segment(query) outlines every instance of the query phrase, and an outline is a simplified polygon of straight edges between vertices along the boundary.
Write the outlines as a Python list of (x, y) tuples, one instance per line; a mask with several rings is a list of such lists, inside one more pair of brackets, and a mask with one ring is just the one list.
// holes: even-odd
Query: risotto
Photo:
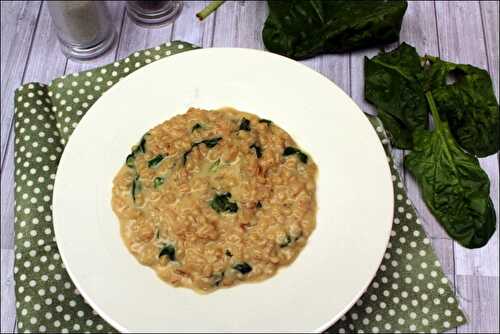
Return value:
[(290, 264), (304, 247), (315, 226), (316, 212), (316, 180), (317, 168), (311, 157), (300, 150), (290, 135), (270, 121), (230, 108), (209, 111), (191, 108), (184, 114), (176, 116), (152, 129), (143, 136), (127, 157), (124, 165), (118, 172), (114, 180), (112, 192), (112, 207), (120, 223), (121, 236), (127, 248), (141, 264), (151, 267), (161, 279), (175, 286), (187, 287), (200, 292), (208, 292), (242, 282), (263, 280), (273, 275), (280, 267)]

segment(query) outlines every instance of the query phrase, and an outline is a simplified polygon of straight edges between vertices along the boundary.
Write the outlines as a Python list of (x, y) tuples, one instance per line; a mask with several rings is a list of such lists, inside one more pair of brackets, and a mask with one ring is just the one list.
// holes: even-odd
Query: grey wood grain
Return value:
[(48, 83), (55, 78), (64, 74), (67, 59), (60, 50), (55, 28), (52, 22), (48, 9), (47, 4), (43, 2), (35, 36), (32, 43), (32, 49), (30, 59), (27, 66), (23, 83), (32, 82), (37, 82)]
[(500, 5), (499, 1), (484, 1), (480, 2), (482, 21), (485, 38), (485, 43), (489, 70), (492, 75), (497, 99), (500, 97), (499, 88), (500, 90), (499, 74), (500, 64), (499, 57), (500, 59), (499, 42), (500, 38), (499, 33), (499, 21)]
[(117, 59), (121, 59), (138, 50), (152, 47), (170, 41), (172, 37), (172, 24), (163, 27), (151, 28), (147, 28), (139, 26), (136, 24), (125, 14), (117, 52)]
[(1, 249), (14, 249), (14, 169), (14, 153), (13, 146), (10, 142), (6, 152), (4, 168), (1, 173), (1, 195), (0, 199), (1, 205)]
[(31, 42), (35, 30), (41, 3), (40, 1), (33, 1), (13, 2), (1, 1), (1, 23), (2, 27), (1, 40), (1, 121), (1, 144), (0, 165), (4, 166), (4, 159), (10, 132), (12, 127), (13, 113), (13, 104), (14, 90), (21, 84), (25, 68), (30, 50)]
[(14, 332), (16, 315), (15, 314), (15, 296), (14, 289), (15, 285), (13, 276), (14, 256), (14, 250), (10, 249), (1, 249), (1, 297), (0, 295), (1, 303), (1, 318), (0, 333), (9, 333)]
[[(489, 70), (480, 7), (478, 2), (462, 1), (464, 2), (436, 2), (436, 14), (441, 58), (450, 61), (471, 64)], [(485, 247), (477, 250), (468, 250), (455, 243), (456, 275), (476, 275), (499, 276), (499, 242), (498, 230)], [(480, 160), (481, 165), (488, 174), (491, 182), (490, 195), (494, 203), (498, 222), (499, 184), (499, 175), (498, 154)], [(498, 30), (498, 26), (486, 28)], [(493, 79), (498, 81), (498, 76)]]
[(440, 261), (443, 271), (451, 282), (454, 282), (455, 276), (455, 266), (453, 252), (453, 242), (451, 239), (441, 238), (430, 238), (432, 246), (436, 254)]
[(338, 86), (343, 89), (346, 94), (351, 95), (350, 64), (350, 54), (346, 54), (344, 55), (324, 55), (318, 56), (310, 59), (299, 61), (302, 63), (322, 74), (334, 82)]
[(499, 277), (457, 275), (456, 283), (457, 287), (457, 294), (462, 308), (468, 316), (468, 324), (458, 328), (458, 333), (499, 333)]
[(266, 2), (260, 1), (250, 1), (246, 2), (240, 1), (229, 1), (219, 8), (216, 13), (213, 42), (213, 47), (237, 47), (262, 49), (264, 48), (261, 35), (262, 28), (268, 11)]
[(196, 18), (195, 14), (205, 7), (207, 3), (203, 1), (185, 1), (181, 15), (174, 21), (173, 29), (172, 40), (182, 40), (203, 47), (208, 47), (212, 46), (213, 40), (213, 31), (216, 14), (211, 15), (201, 22)]

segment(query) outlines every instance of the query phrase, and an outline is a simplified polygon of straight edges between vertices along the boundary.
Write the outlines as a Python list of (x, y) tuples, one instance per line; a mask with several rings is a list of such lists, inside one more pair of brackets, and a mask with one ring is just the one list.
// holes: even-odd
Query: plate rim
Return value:
[[(77, 126), (67, 141), (57, 167), (56, 176), (54, 183), (52, 202), (53, 207), (52, 211), (54, 232), (55, 238), (59, 253), (71, 280), (85, 300), (98, 314), (104, 320), (117, 330), (125, 333), (134, 332), (121, 325), (110, 316), (102, 309), (97, 304), (87, 293), (82, 287), (71, 267), (68, 263), (64, 249), (64, 247), (60, 247), (58, 236), (59, 227), (63, 224), (57, 224), (56, 214), (59, 210), (57, 198), (59, 198), (59, 188), (58, 183), (61, 167), (64, 163), (67, 150), (73, 142), (74, 135), (79, 133), (82, 128), (81, 123), (85, 124), (89, 122), (89, 114), (97, 112), (95, 106), (102, 97), (104, 95), (118, 85), (123, 85), (122, 81), (128, 81), (149, 66), (144, 66), (122, 78), (100, 96), (81, 118)], [(214, 52), (218, 52), (228, 50), (238, 50), (244, 52), (252, 52), (266, 54), (266, 56), (276, 57), (291, 64), (300, 66), (309, 72), (326, 80), (343, 94), (347, 99), (351, 100), (358, 110), (363, 114), (364, 122), (368, 122), (370, 131), (374, 132), (377, 139), (377, 145), (383, 154), (387, 156), (384, 146), (381, 142), (376, 130), (360, 106), (343, 90), (333, 81), (324, 75), (304, 64), (284, 56), (269, 52), (265, 50), (239, 47), (212, 47), (210, 48), (197, 48), (174, 54), (157, 60), (151, 63), (165, 62), (175, 57), (181, 56), (185, 53)], [(346, 306), (335, 315), (333, 313), (329, 320), (312, 332), (318, 333), (322, 332), (330, 327), (349, 311), (365, 292), (366, 292), (377, 273), (383, 260), (390, 238), (394, 216), (394, 207), (395, 203), (394, 194), (394, 186), (390, 176), (393, 175), (388, 161), (383, 165), (387, 175), (386, 182), (389, 186), (391, 196), (387, 199), (391, 209), (390, 214), (390, 219), (387, 225), (383, 251), (379, 254), (377, 268), (366, 282), (364, 286)], [(98, 67), (91, 70), (100, 69)]]

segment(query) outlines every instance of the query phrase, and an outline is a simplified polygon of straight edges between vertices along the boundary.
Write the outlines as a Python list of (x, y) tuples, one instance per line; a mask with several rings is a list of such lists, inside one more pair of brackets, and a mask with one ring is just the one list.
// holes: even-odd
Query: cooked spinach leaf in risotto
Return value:
[(304, 247), (315, 226), (316, 214), (316, 180), (317, 168), (310, 155), (302, 151), (286, 132), (271, 121), (230, 108), (225, 108), (211, 111), (191, 108), (184, 114), (176, 116), (148, 131), (132, 149), (114, 179), (112, 193), (112, 207), (119, 220), (122, 239), (128, 249), (141, 264), (152, 267), (161, 279), (175, 286), (187, 287), (199, 292), (208, 292), (247, 281), (258, 281), (271, 277), (280, 267), (290, 264)]

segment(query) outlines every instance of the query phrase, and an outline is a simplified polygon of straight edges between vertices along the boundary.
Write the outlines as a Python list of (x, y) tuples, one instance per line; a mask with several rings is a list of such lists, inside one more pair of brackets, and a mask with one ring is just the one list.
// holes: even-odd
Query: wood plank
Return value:
[(184, 2), (183, 8), (180, 14), (173, 23), (165, 27), (153, 28), (146, 28), (136, 25), (126, 14), (124, 19), (122, 32), (119, 44), (117, 59), (124, 58), (135, 51), (159, 45), (159, 44), (173, 40), (181, 40), (205, 47), (211, 46), (214, 21), (214, 15), (212, 15), (202, 22), (199, 22), (195, 15), (200, 10), (206, 5), (206, 2), (192, 1)]
[(15, 306), (15, 290), (14, 292), (15, 285), (13, 276), (14, 256), (14, 250), (10, 249), (1, 249), (1, 298), (1, 306), (0, 308), (1, 312), (0, 333), (12, 333), (15, 328), (15, 321), (16, 317)]
[(2, 192), (0, 197), (1, 205), (1, 249), (14, 249), (14, 201), (15, 203), (14, 194), (14, 154), (13, 145), (9, 143), (5, 158), (6, 160), (1, 175), (1, 186)]
[(500, 38), (499, 33), (499, 15), (500, 7), (499, 1), (484, 1), (480, 3), (482, 17), (483, 29), (485, 36), (486, 50), (489, 69), (492, 77), (497, 99), (500, 97), (499, 89), (500, 85), (499, 74), (500, 63), (499, 58), (500, 58), (499, 43)]
[(350, 64), (350, 54), (344, 54), (342, 55), (324, 55), (318, 56), (305, 60), (300, 61), (301, 63), (306, 65), (311, 68), (327, 77), (343, 90), (346, 94), (351, 95)]
[(111, 19), (115, 30), (117, 34), (117, 39), (112, 47), (104, 54), (95, 59), (87, 60), (83, 61), (71, 59), (72, 58), (68, 59), (67, 65), (65, 70), (65, 74), (78, 72), (90, 69), (108, 64), (114, 61), (116, 58), (118, 46), (118, 41), (120, 34), (124, 18), (125, 10), (125, 6), (124, 2), (120, 1), (106, 1), (109, 11), (111, 15)]
[(460, 304), (463, 309), (468, 316), (468, 324), (458, 328), (458, 333), (499, 333), (499, 286), (500, 282), (498, 277), (487, 277), (463, 275), (457, 275), (457, 293)]
[(1, 67), (1, 114), (0, 165), (3, 166), (6, 149), (8, 142), (9, 134), (12, 128), (13, 116), (13, 106), (14, 90), (21, 84), (27, 61), (41, 5), (41, 1), (33, 1), (13, 2), (1, 1)]
[[(440, 50), (440, 54), (443, 59), (448, 61), (471, 64), (488, 70), (488, 65), (481, 16), (481, 11), (478, 2), (462, 1), (460, 2), (436, 2), (436, 11)], [(456, 275), (476, 275), (499, 276), (499, 240), (498, 229), (496, 233), (485, 247), (477, 250), (468, 250), (455, 243), (456, 268)], [(490, 195), (494, 203), (498, 222), (499, 184), (499, 173), (498, 154), (480, 160), (481, 165), (490, 177), (491, 187)]]
[[(60, 49), (55, 27), (52, 22), (46, 2), (42, 6), (35, 36), (33, 41), (31, 54), (28, 63), (23, 83), (32, 82), (37, 82), (48, 83), (53, 79), (64, 74), (67, 59)], [(50, 61), (50, 65), (46, 62)]]
[(184, 1), (184, 4), (182, 12), (174, 23), (172, 40), (179, 40), (191, 43), (203, 47), (211, 47), (213, 40), (213, 29), (215, 21), (215, 14), (213, 14), (201, 22), (194, 16), (208, 4), (202, 1)]
[(424, 54), (438, 55), (439, 51), (438, 46), (438, 41), (436, 27), (435, 10), (433, 2), (417, 2), (413, 1), (408, 3), (408, 8), (406, 13), (404, 19), (400, 35), (400, 42), (406, 42), (414, 46), (419, 54), (423, 55)]
[(261, 33), (268, 12), (267, 3), (264, 1), (250, 1), (246, 2), (238, 1), (228, 1), (221, 6), (215, 13), (215, 23), (213, 43), (213, 47), (236, 47), (264, 49)]
[[(405, 16), (400, 36), (400, 40), (414, 46), (420, 55), (428, 54), (432, 55), (439, 56), (439, 51), (436, 26), (435, 8), (433, 2), (422, 2), (409, 2), (407, 12)], [(408, 194), (421, 218), (422, 222), (427, 234), (431, 238), (449, 238), (445, 231), (435, 219), (428, 209), (422, 198), (420, 190), (415, 180), (407, 170), (405, 170), (405, 180)], [(453, 257), (453, 251), (449, 254), (442, 255)]]
[[(136, 24), (126, 15), (125, 15), (117, 52), (117, 55), (116, 59), (121, 59), (126, 57), (136, 51), (156, 46), (165, 42), (171, 41), (172, 35), (172, 24), (163, 27), (149, 28), (141, 27)], [(180, 15), (185, 15), (182, 11)]]
[(451, 282), (455, 282), (455, 266), (453, 254), (453, 246), (454, 248), (453, 240), (445, 238), (431, 238), (432, 247), (440, 261), (443, 271)]

